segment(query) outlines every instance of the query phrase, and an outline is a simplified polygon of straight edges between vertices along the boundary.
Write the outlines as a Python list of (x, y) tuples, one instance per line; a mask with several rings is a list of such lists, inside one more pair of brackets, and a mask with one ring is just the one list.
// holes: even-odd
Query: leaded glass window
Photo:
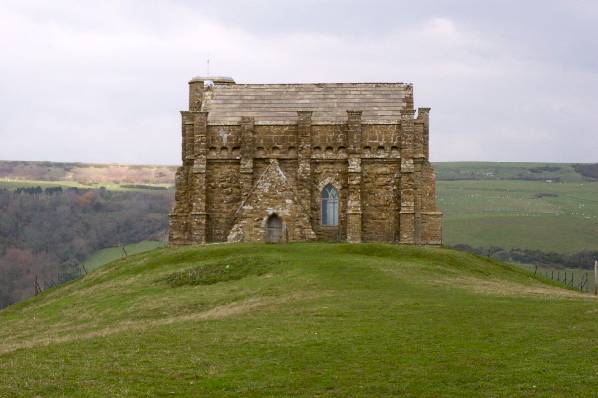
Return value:
[(338, 193), (334, 186), (328, 183), (323, 189), (321, 193), (321, 224), (328, 226), (334, 226), (338, 225), (338, 210), (339, 204)]

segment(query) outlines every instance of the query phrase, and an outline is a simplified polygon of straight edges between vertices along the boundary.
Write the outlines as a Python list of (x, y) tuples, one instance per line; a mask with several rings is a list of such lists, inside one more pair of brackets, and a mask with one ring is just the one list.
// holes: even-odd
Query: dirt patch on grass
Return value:
[(472, 277), (458, 276), (460, 277), (450, 277), (431, 280), (430, 282), (437, 284), (470, 290), (478, 293), (509, 296), (530, 296), (550, 298), (560, 298), (583, 299), (596, 300), (594, 296), (575, 291), (543, 284), (539, 282), (532, 285), (528, 285), (504, 280), (497, 280), (483, 279)]
[(46, 346), (59, 343), (103, 337), (123, 332), (142, 331), (151, 328), (187, 321), (197, 321), (226, 318), (244, 314), (260, 308), (319, 297), (322, 295), (315, 292), (299, 292), (279, 297), (257, 297), (214, 307), (208, 310), (196, 313), (182, 315), (152, 320), (124, 321), (102, 329), (89, 332), (83, 332), (78, 334), (56, 335), (57, 330), (53, 328), (52, 333), (45, 336), (11, 342), (0, 343), (0, 355), (12, 352), (20, 349)]

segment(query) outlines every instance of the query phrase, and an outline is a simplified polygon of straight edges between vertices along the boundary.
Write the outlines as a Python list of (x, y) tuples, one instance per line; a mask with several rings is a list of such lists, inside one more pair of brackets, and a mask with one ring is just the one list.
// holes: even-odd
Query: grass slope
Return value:
[[(87, 268), (88, 273), (108, 263), (119, 259), (123, 257), (123, 253), (122, 249), (119, 245), (118, 247), (112, 247), (98, 250), (83, 261), (83, 265)], [(165, 245), (165, 242), (148, 240), (132, 244), (125, 245), (125, 249), (128, 255), (133, 255), (154, 249)]]
[(251, 397), (312, 396), (499, 397), (596, 397), (598, 341), (597, 300), (534, 279), (528, 271), (447, 249), (405, 247), (379, 244), (302, 244), (280, 245), (241, 244), (159, 249), (108, 264), (83, 278), (0, 311), (0, 396), (88, 397), (99, 396), (238, 396)]

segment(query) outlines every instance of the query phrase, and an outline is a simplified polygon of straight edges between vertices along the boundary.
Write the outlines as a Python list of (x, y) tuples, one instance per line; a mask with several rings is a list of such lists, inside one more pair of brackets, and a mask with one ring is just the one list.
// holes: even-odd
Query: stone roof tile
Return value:
[(389, 122), (399, 120), (401, 111), (406, 107), (406, 98), (412, 91), (412, 86), (404, 83), (322, 83), (320, 84), (215, 84), (206, 90), (202, 110), (209, 112), (207, 121), (217, 123), (221, 122), (230, 123), (239, 122), (242, 116), (254, 116), (256, 122), (294, 122), (297, 118), (297, 111), (304, 110), (313, 111), (312, 119), (313, 123), (343, 122), (347, 119), (346, 110), (363, 110), (362, 119), (372, 122)]

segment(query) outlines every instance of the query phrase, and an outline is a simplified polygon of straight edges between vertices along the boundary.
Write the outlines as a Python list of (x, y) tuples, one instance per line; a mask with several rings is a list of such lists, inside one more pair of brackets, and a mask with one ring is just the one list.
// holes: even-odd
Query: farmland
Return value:
[(584, 250), (598, 250), (598, 182), (558, 182), (503, 180), (462, 180), (460, 181), (439, 181), (437, 185), (439, 207), (444, 211), (444, 243), (449, 244), (465, 243), (474, 246), (498, 246), (508, 248), (525, 248), (568, 253)]
[(598, 250), (598, 183), (581, 175), (571, 164), (453, 162), (434, 164), (438, 179), (437, 186), (438, 204), (444, 213), (444, 243), (451, 245), (462, 243), (474, 246), (497, 246), (507, 248), (523, 248), (566, 253), (587, 250)]

